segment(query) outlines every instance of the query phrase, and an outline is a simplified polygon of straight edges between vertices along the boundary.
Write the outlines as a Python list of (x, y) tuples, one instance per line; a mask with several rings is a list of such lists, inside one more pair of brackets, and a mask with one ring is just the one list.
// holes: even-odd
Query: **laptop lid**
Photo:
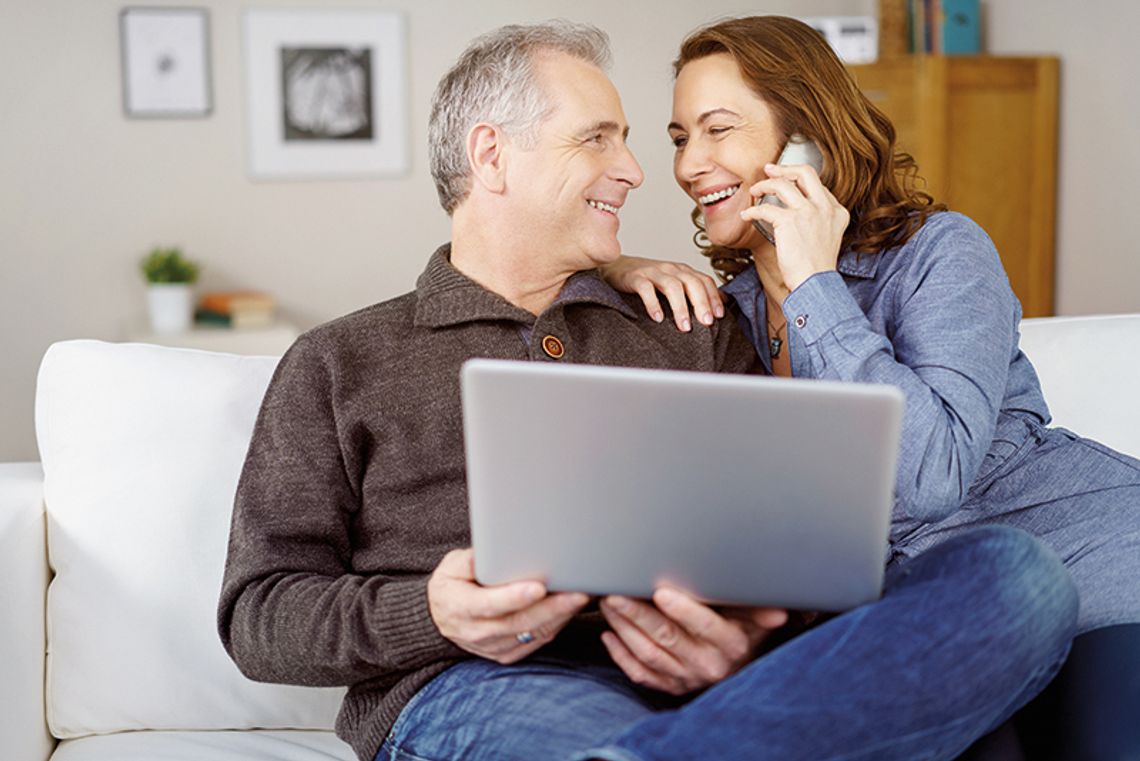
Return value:
[(461, 376), (471, 526), (477, 580), (487, 585), (525, 578), (543, 579), (551, 590), (648, 597), (662, 582), (674, 585), (707, 601), (831, 611), (844, 610), (877, 598), (881, 591), (903, 404), (902, 392), (890, 386), (686, 372), (476, 359), (465, 363)]

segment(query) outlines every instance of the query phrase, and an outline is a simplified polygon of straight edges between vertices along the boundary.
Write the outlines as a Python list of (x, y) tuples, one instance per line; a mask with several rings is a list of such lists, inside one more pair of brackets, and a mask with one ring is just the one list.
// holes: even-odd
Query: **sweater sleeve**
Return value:
[(1020, 309), (991, 241), (978, 226), (959, 215), (946, 215), (936, 224), (928, 223), (900, 255), (908, 257), (892, 275), (896, 278), (893, 329), (889, 337), (876, 332), (836, 271), (814, 275), (786, 298), (783, 308), (790, 328), (797, 329), (806, 344), (815, 377), (895, 385), (903, 391), (906, 403), (902, 430), (895, 499), (895, 517), (936, 522), (960, 507), (992, 441), (1007, 382), (1008, 371)]
[(336, 406), (336, 374), (328, 354), (311, 334), (301, 338), (283, 358), (265, 395), (237, 490), (218, 615), (218, 628), (224, 647), (244, 674), (254, 680), (317, 686), (346, 685), (411, 670), (461, 651), (438, 632), (428, 610), (425, 576), (388, 577), (353, 572), (351, 523), (360, 505), (359, 467), (349, 436), (338, 424)]

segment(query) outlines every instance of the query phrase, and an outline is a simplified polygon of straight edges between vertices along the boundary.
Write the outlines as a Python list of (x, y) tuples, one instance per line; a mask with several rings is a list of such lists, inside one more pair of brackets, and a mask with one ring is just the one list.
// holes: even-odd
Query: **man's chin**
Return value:
[(591, 267), (601, 267), (612, 263), (619, 259), (622, 253), (620, 245), (615, 242), (613, 246), (595, 250), (588, 252), (588, 257), (592, 263)]

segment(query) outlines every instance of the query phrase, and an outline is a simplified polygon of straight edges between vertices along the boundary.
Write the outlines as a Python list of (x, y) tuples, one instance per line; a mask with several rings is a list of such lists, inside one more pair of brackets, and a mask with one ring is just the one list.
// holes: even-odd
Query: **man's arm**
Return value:
[(427, 575), (363, 575), (353, 571), (351, 525), (360, 504), (359, 477), (362, 465), (337, 420), (337, 385), (328, 353), (312, 335), (301, 338), (281, 361), (264, 399), (237, 491), (218, 617), (221, 641), (244, 674), (258, 680), (322, 686), (350, 684), (395, 671), (407, 671), (463, 652), (440, 634), (432, 620), (427, 603)]

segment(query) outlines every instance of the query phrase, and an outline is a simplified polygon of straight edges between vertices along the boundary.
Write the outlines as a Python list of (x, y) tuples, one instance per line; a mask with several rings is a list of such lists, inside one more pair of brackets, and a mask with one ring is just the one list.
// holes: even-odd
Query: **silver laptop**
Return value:
[(544, 580), (550, 590), (648, 597), (659, 584), (672, 584), (710, 602), (761, 605), (825, 611), (844, 610), (878, 598), (881, 591), (903, 404), (902, 392), (890, 386), (698, 373), (475, 359), (462, 367), (462, 395), (471, 524), (477, 580), (486, 586), (529, 577)]

